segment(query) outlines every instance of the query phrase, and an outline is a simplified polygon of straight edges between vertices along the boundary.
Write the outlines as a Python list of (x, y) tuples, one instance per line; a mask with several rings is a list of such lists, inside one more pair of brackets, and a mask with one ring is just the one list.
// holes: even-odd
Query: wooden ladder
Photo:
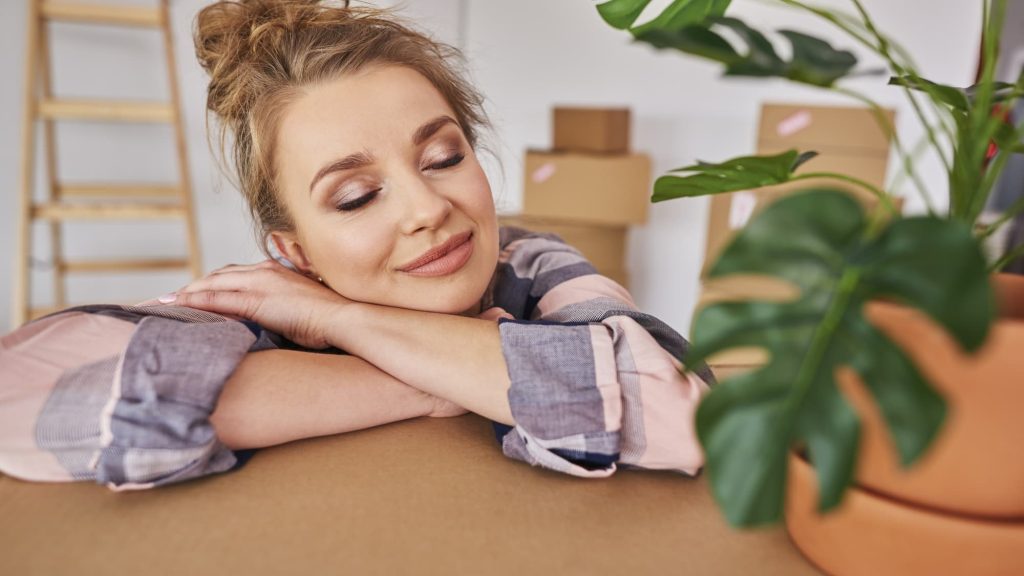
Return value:
[[(160, 0), (157, 6), (150, 7), (83, 4), (48, 0), (29, 0), (23, 127), (22, 183), (12, 321), (13, 327), (66, 306), (66, 277), (67, 273), (141, 271), (176, 269), (188, 270), (195, 279), (202, 273), (192, 200), (167, 0)], [(109, 101), (54, 98), (51, 85), (52, 64), (47, 35), (49, 21), (57, 21), (153, 28), (163, 34), (170, 91), (170, 102)], [(178, 183), (171, 185), (135, 184), (67, 183), (58, 182), (54, 125), (57, 120), (73, 120), (154, 123), (167, 123), (173, 126), (178, 162)], [(149, 219), (180, 219), (186, 226), (188, 256), (174, 259), (115, 259), (72, 261), (64, 259), (62, 251), (62, 223), (74, 220), (145, 220)], [(32, 224), (43, 220), (49, 224), (54, 276), (54, 306), (45, 308), (32, 308), (31, 300)], [(43, 122), (43, 141), (48, 184), (47, 202), (36, 203), (34, 191), (36, 120)]]

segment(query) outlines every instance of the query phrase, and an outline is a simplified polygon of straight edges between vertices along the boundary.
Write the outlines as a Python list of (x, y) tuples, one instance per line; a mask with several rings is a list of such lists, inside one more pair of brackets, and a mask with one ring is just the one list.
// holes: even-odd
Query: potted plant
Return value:
[[(695, 365), (713, 354), (734, 347), (761, 347), (771, 356), (762, 368), (722, 380), (701, 403), (696, 420), (713, 494), (732, 525), (753, 526), (777, 521), (784, 514), (795, 543), (818, 565), (833, 573), (905, 573), (915, 569), (954, 574), (966, 557), (974, 575), (979, 561), (959, 553), (964, 543), (990, 555), (980, 564), (999, 573), (1024, 573), (1024, 419), (1016, 415), (1024, 403), (1024, 279), (998, 274), (1003, 265), (1024, 253), (1022, 245), (989, 259), (982, 249), (984, 241), (1024, 209), (1022, 198), (992, 223), (979, 222), (992, 188), (1010, 156), (1019, 150), (1022, 131), (1006, 121), (1004, 112), (1024, 93), (1024, 75), (1016, 84), (995, 81), (995, 65), (1006, 0), (979, 0), (985, 27), (980, 81), (967, 89), (941, 85), (922, 78), (899, 43), (881, 32), (859, 0), (851, 0), (852, 15), (797, 0), (775, 0), (780, 4), (815, 16), (881, 57), (888, 67), (886, 80), (904, 92), (948, 174), (949, 209), (940, 214), (922, 191), (929, 213), (904, 217), (895, 209), (891, 192), (842, 175), (830, 175), (861, 186), (879, 199), (879, 209), (869, 214), (845, 192), (823, 189), (792, 194), (766, 207), (743, 228), (708, 269), (711, 278), (735, 274), (770, 275), (797, 286), (800, 298), (783, 302), (731, 301), (706, 306), (695, 318), (689, 362)], [(811, 35), (787, 29), (776, 33), (791, 49), (781, 57), (768, 35), (727, 14), (732, 0), (676, 0), (650, 21), (637, 23), (650, 0), (609, 0), (596, 8), (609, 25), (629, 32), (635, 41), (720, 62), (727, 76), (775, 77), (845, 93), (871, 108), (883, 129), (893, 136), (904, 169), (919, 184), (913, 162), (878, 103), (841, 85), (843, 78), (863, 73), (854, 54)], [(656, 180), (652, 201), (740, 191), (810, 178), (793, 173), (802, 163), (814, 161), (815, 151), (792, 150), (773, 156), (751, 156), (679, 168)]]

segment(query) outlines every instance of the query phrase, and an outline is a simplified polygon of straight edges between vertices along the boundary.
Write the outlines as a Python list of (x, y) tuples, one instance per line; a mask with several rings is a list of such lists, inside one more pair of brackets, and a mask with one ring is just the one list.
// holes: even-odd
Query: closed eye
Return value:
[(337, 206), (337, 209), (341, 211), (350, 211), (358, 209), (369, 202), (379, 194), (379, 189), (370, 192), (353, 201), (343, 203)]
[(464, 159), (465, 155), (461, 153), (458, 153), (440, 162), (431, 165), (426, 168), (430, 170), (438, 170), (452, 167), (459, 164)]

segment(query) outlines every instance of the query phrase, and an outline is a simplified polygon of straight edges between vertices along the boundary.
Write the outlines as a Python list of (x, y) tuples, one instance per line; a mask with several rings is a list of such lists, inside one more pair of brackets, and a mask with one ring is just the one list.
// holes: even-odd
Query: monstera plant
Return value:
[[(881, 57), (889, 70), (862, 70), (855, 55), (815, 36), (791, 30), (759, 31), (729, 13), (731, 0), (675, 0), (650, 21), (637, 22), (651, 0), (612, 0), (596, 5), (600, 15), (610, 26), (628, 32), (636, 42), (719, 62), (726, 76), (772, 77), (840, 92), (870, 107), (886, 133), (892, 136), (904, 170), (922, 195), (928, 213), (904, 217), (896, 212), (890, 192), (841, 174), (793, 173), (802, 164), (813, 170), (814, 150), (792, 150), (779, 155), (741, 157), (718, 163), (698, 163), (673, 170), (656, 181), (652, 201), (732, 192), (823, 176), (845, 179), (879, 197), (878, 209), (870, 214), (843, 191), (823, 189), (794, 193), (766, 207), (743, 228), (708, 270), (711, 278), (740, 273), (775, 276), (800, 288), (800, 297), (789, 301), (727, 301), (707, 306), (695, 318), (689, 362), (695, 365), (712, 354), (734, 347), (759, 347), (769, 352), (770, 360), (760, 369), (723, 380), (703, 401), (697, 415), (698, 434), (707, 455), (707, 471), (715, 498), (732, 524), (747, 526), (777, 521), (783, 509), (789, 451), (800, 450), (814, 466), (819, 482), (819, 508), (824, 512), (838, 505), (855, 474), (861, 421), (845, 400), (835, 379), (838, 367), (853, 368), (873, 395), (904, 465), (912, 466), (936, 438), (947, 414), (947, 404), (902, 350), (866, 319), (866, 303), (882, 299), (921, 310), (942, 327), (967, 351), (975, 350), (984, 342), (997, 307), (989, 277), (1022, 252), (1021, 246), (991, 259), (983, 256), (983, 241), (1024, 208), (1020, 200), (995, 221), (984, 225), (978, 222), (993, 186), (1010, 155), (1017, 151), (1020, 131), (1001, 114), (1023, 93), (1024, 79), (1015, 84), (994, 81), (997, 50), (1006, 0), (978, 0), (985, 24), (981, 81), (965, 88), (937, 84), (921, 77), (904, 48), (879, 30), (859, 0), (851, 0), (848, 13), (796, 0), (775, 0), (779, 4), (810, 14)], [(907, 151), (877, 102), (841, 84), (846, 77), (874, 74), (905, 93), (926, 135), (915, 151)], [(948, 172), (948, 209), (935, 209), (915, 168), (914, 157), (930, 146)], [(775, 47), (788, 45), (784, 56)]]

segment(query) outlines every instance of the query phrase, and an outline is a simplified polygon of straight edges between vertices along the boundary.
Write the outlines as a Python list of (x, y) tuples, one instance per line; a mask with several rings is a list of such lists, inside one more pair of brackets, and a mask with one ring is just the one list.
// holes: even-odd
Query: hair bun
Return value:
[[(246, 73), (247, 69), (255, 65), (262, 48), (272, 45), (291, 29), (315, 18), (324, 9), (348, 8), (349, 1), (291, 0), (223, 0), (205, 7), (197, 15), (193, 32), (196, 56), (200, 64), (210, 77), (207, 105), (208, 109), (224, 119), (235, 119), (244, 114), (244, 108), (256, 95), (247, 80), (256, 76)], [(266, 54), (258, 59), (265, 65)]]

